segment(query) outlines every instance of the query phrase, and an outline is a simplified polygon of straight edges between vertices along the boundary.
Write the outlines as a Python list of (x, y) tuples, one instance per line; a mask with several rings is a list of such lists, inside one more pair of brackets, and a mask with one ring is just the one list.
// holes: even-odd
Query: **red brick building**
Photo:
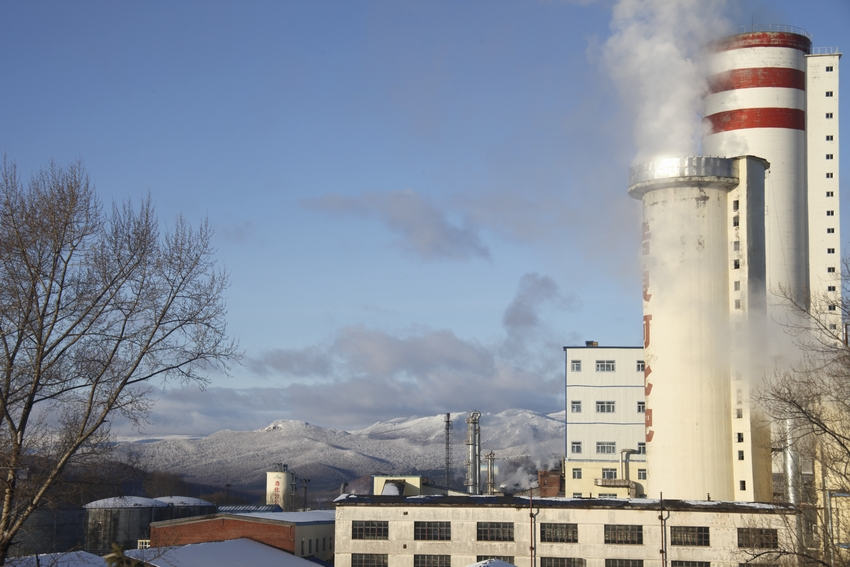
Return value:
[(223, 513), (156, 522), (150, 524), (150, 547), (160, 547), (231, 540), (245, 538), (303, 557), (313, 556), (327, 562), (333, 562), (334, 546), (334, 510), (305, 512), (270, 512), (235, 514)]

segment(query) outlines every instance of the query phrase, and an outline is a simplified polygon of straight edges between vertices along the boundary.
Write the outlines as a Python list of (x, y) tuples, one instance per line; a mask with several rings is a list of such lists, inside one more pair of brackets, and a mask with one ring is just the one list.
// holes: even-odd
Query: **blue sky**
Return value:
[[(641, 339), (641, 292), (638, 268), (639, 206), (626, 195), (628, 166), (652, 146), (640, 124), (649, 106), (640, 84), (647, 76), (637, 50), (623, 44), (637, 28), (648, 41), (670, 41), (682, 48), (682, 70), (703, 39), (734, 25), (776, 23), (800, 26), (812, 34), (814, 46), (842, 46), (850, 29), (850, 3), (845, 0), (755, 0), (481, 1), (77, 2), (14, 2), (0, 1), (3, 103), (0, 107), (0, 148), (26, 178), (52, 159), (64, 164), (82, 158), (105, 201), (152, 195), (163, 225), (182, 214), (194, 223), (207, 216), (215, 228), (219, 261), (230, 271), (229, 326), (246, 357), (230, 378), (213, 375), (208, 390), (153, 387), (157, 399), (147, 433), (208, 433), (222, 428), (253, 429), (283, 417), (347, 429), (394, 417), (467, 410), (498, 411), (512, 406), (552, 412), (562, 409), (563, 346), (593, 339), (607, 345), (638, 345)], [(850, 93), (844, 71), (841, 90)]]

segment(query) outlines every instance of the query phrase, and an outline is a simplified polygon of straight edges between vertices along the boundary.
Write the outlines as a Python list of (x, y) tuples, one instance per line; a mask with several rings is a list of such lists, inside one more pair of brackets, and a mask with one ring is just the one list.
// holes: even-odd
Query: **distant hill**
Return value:
[[(233, 489), (261, 492), (265, 489), (265, 473), (274, 469), (275, 463), (284, 463), (300, 477), (311, 479), (310, 490), (333, 490), (360, 477), (379, 473), (394, 474), (420, 474), (442, 484), (444, 477), (445, 451), (444, 413), (438, 416), (399, 418), (377, 423), (360, 431), (344, 431), (324, 428), (300, 421), (279, 420), (257, 431), (220, 431), (206, 437), (174, 437), (141, 439), (121, 444), (121, 450), (135, 452), (144, 468), (182, 474), (187, 482), (223, 487), (229, 483)], [(507, 410), (496, 414), (483, 414), (480, 420), (482, 457), (491, 450), (495, 452), (501, 475), (500, 482), (508, 481), (520, 485), (528, 483), (538, 467), (557, 462), (564, 450), (564, 412), (546, 415), (524, 410)], [(465, 445), (468, 413), (452, 413), (453, 426), (452, 443), (453, 470), (460, 479), (464, 473), (467, 449)]]

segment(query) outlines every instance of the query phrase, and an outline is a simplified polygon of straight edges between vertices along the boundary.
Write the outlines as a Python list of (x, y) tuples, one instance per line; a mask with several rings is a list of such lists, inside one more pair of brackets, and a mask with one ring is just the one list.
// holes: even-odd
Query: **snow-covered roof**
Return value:
[(35, 555), (6, 559), (6, 567), (103, 567), (107, 564), (102, 557), (83, 551), (74, 551), (65, 553), (39, 554), (37, 560)]
[(241, 538), (220, 542), (212, 542), (162, 548), (152, 548), (144, 550), (131, 550), (124, 552), (127, 556), (157, 567), (254, 567), (258, 565), (273, 565), (277, 567), (316, 567), (316, 564), (286, 552), (248, 539)]
[(166, 497), (160, 497), (153, 499), (176, 507), (183, 506), (213, 506), (213, 504), (207, 501), (197, 498), (182, 496), (170, 496)]
[(150, 508), (163, 507), (168, 507), (167, 503), (157, 500), (140, 497), (114, 497), (95, 501), (84, 505), (84, 508), (91, 509), (133, 508), (142, 507)]
[(472, 564), (467, 567), (517, 567), (512, 564), (501, 560), (493, 559), (488, 559), (483, 561)]
[(256, 518), (296, 523), (335, 522), (335, 510), (314, 510), (316, 511), (294, 512), (257, 512), (235, 513), (234, 515)]

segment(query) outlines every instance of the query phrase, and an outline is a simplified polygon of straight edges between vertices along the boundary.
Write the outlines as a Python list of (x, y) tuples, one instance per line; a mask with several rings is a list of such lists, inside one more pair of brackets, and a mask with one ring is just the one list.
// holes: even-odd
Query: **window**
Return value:
[(832, 119), (833, 117), (833, 113), (829, 112), (831, 113), (826, 113), (825, 117), (827, 118), (825, 119)]
[(599, 493), (598, 496), (601, 499), (615, 499), (617, 498), (617, 494), (615, 493)]
[(511, 522), (477, 522), (477, 541), (514, 541), (514, 524)]
[(352, 539), (359, 539), (384, 540), (388, 539), (388, 521), (352, 521)]
[(745, 480), (741, 480), (740, 482), (739, 480), (739, 488), (741, 491), (745, 491), (746, 489), (746, 482)]
[(733, 259), (733, 269), (740, 269), (740, 261), (739, 259), (735, 259), (734, 261)]
[(733, 200), (732, 205), (732, 207), (733, 211), (738, 211), (739, 209), (739, 200)]
[(645, 368), (645, 361), (639, 359), (636, 363), (636, 371), (640, 372), (644, 372)]
[(572, 443), (571, 441), (571, 453), (576, 454), (581, 454), (582, 452), (582, 443), (577, 441), (573, 441)]
[(617, 478), (617, 468), (602, 468), (602, 479), (610, 479), (612, 480)]
[(643, 544), (642, 529), (641, 525), (606, 525), (604, 527), (604, 544)]
[(836, 305), (828, 305), (828, 311), (836, 311), (837, 309)]
[(833, 72), (833, 66), (826, 66), (825, 68), (825, 72)]
[(301, 541), (301, 555), (304, 556), (305, 554), (305, 549), (304, 545), (305, 541), (303, 538)]
[(836, 286), (828, 286), (827, 289), (827, 291), (833, 292), (836, 291)]
[(571, 363), (571, 371), (574, 372), (581, 372), (581, 360), (572, 360)]
[(710, 546), (710, 540), (709, 527), (689, 526), (671, 526), (670, 531), (670, 544), (676, 546)]
[(826, 216), (834, 216), (834, 210), (827, 210), (826, 212)]
[(738, 419), (742, 419), (743, 417), (743, 409), (741, 408), (736, 408), (735, 413), (736, 411), (736, 418)]
[(826, 91), (825, 94), (826, 97), (833, 97), (833, 91)]
[(502, 561), (513, 564), (514, 562), (514, 556), (508, 556), (486, 555), (478, 555), (477, 558), (477, 562), (488, 561), (486, 560), (492, 559)]
[(833, 254), (835, 253), (835, 249), (833, 248), (827, 248), (827, 253), (829, 254)]
[(735, 299), (734, 302), (734, 308), (739, 310), (740, 308), (741, 310), (741, 300), (739, 299)]
[(827, 234), (834, 234), (834, 228), (827, 228)]
[(778, 548), (778, 533), (776, 529), (762, 528), (737, 528), (738, 538), (738, 548), (752, 548), (773, 549)]
[(737, 215), (735, 215), (732, 220), (733, 227), (737, 227), (740, 225), (739, 216)]
[(734, 241), (733, 242), (733, 251), (739, 251), (740, 249), (740, 241), (736, 240)]
[(578, 533), (577, 524), (573, 523), (540, 523), (540, 542), (567, 543), (578, 543)]
[(327, 539), (328, 538), (324, 537), (322, 539), (322, 551), (326, 551), (327, 549)]
[(582, 411), (582, 405), (581, 401), (576, 400), (572, 400), (574, 401), (571, 401), (571, 413), (581, 413)]
[(605, 567), (643, 567), (643, 560), (631, 559), (605, 559)]
[(736, 434), (736, 440), (739, 444), (740, 443), (744, 442), (744, 434), (741, 432), (737, 433)]
[(826, 135), (826, 141), (833, 141), (834, 139), (833, 135)]
[(572, 496), (574, 498), (582, 498), (582, 493), (573, 493)]
[(742, 450), (740, 450), (737, 452), (738, 456), (738, 460), (742, 461), (745, 460), (744, 455), (744, 451)]
[(450, 522), (444, 521), (416, 521), (414, 524), (414, 540), (432, 540), (451, 541), (451, 526)]
[(575, 479), (582, 479), (582, 469), (580, 468), (573, 468), (572, 471), (572, 478)]
[(596, 442), (596, 454), (616, 454), (616, 446), (615, 442)]
[(834, 154), (826, 154), (826, 160), (833, 160), (834, 158)]
[(693, 561), (673, 560), (671, 563), (671, 567), (710, 567), (710, 562), (697, 561)]
[(645, 469), (638, 469), (638, 480), (646, 480), (647, 478), (647, 470)]
[(830, 330), (835, 330), (837, 329), (837, 325), (835, 324), (830, 324), (829, 327)]
[(611, 360), (596, 360), (596, 372), (615, 372), (615, 361)]
[(585, 567), (586, 563), (585, 559), (577, 558), (555, 557), (540, 557), (540, 567)]
[(835, 273), (835, 267), (828, 267), (827, 270), (828, 273)]
[(451, 567), (451, 555), (420, 555), (416, 554), (414, 557), (414, 567)]
[(736, 291), (740, 291), (741, 287), (740, 285), (740, 281), (734, 281), (733, 286), (733, 290)]
[(646, 443), (644, 442), (638, 442), (637, 445), (637, 453), (645, 455), (646, 453)]
[(308, 553), (311, 554), (312, 554), (313, 550), (312, 549), (312, 539), (308, 540)]
[(832, 191), (827, 191), (826, 193), (826, 197), (832, 197), (834, 196), (834, 192)]
[(352, 553), (351, 558), (351, 567), (387, 567), (388, 563), (388, 554), (368, 554)]
[(637, 413), (645, 413), (645, 401), (638, 401), (637, 404)]
[(833, 177), (833, 173), (831, 172), (826, 173), (826, 179), (832, 179)]
[(615, 413), (615, 401), (596, 401), (596, 413)]

